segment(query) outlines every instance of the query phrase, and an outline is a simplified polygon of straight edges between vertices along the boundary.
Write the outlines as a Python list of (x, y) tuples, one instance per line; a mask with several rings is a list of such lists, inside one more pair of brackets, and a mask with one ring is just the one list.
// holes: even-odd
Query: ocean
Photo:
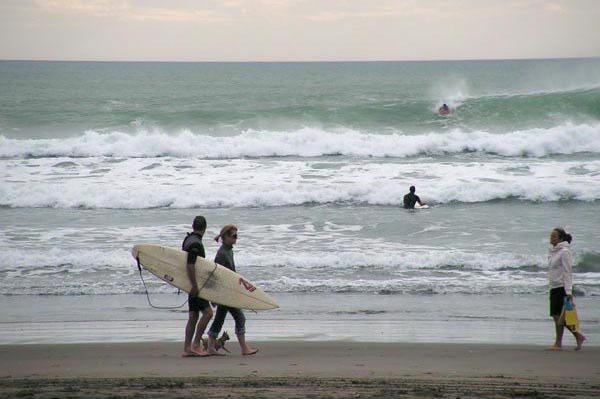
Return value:
[[(293, 63), (157, 63), (0, 61), (0, 344), (55, 342), (107, 342), (153, 340), (182, 340), (187, 308), (155, 309), (150, 306), (130, 249), (136, 243), (157, 243), (179, 248), (196, 214), (209, 220), (205, 243), (207, 257), (212, 258), (219, 246), (211, 239), (225, 223), (238, 224), (239, 237), (235, 252), (237, 269), (281, 303), (280, 310), (247, 314), (249, 340), (281, 339), (432, 342), (552, 343), (554, 329), (548, 314), (546, 263), (551, 229), (561, 226), (573, 234), (575, 298), (588, 345), (600, 345), (600, 59), (480, 61)], [(155, 306), (180, 306), (187, 296), (145, 273), (150, 299)], [(429, 209), (404, 211), (400, 202), (412, 184)], [(454, 112), (442, 117), (436, 109), (445, 102)]]

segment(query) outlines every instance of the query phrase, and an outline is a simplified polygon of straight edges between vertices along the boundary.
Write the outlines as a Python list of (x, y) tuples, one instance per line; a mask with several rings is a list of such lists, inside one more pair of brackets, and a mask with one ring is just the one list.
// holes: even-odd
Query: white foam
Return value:
[[(542, 293), (547, 290), (547, 277), (544, 268), (546, 261), (545, 256), (528, 256), (505, 253), (496, 254), (454, 250), (422, 250), (404, 245), (400, 251), (395, 245), (369, 242), (362, 251), (312, 251), (309, 257), (305, 251), (273, 251), (263, 247), (253, 248), (252, 252), (236, 251), (236, 264), (241, 265), (241, 272), (269, 292), (365, 292), (376, 293), (395, 292), (418, 293), (499, 293), (503, 292)], [(24, 249), (11, 249), (0, 253), (1, 274), (5, 282), (0, 288), (0, 295), (28, 294), (33, 295), (82, 295), (140, 293), (144, 290), (134, 261), (126, 250), (89, 250), (85, 249), (67, 250), (59, 248), (50, 250)], [(586, 288), (588, 294), (600, 295), (600, 273), (577, 274), (577, 283)], [(144, 271), (145, 280), (150, 292), (175, 292), (176, 290)], [(519, 270), (523, 266), (538, 266), (537, 272)]]
[[(70, 158), (42, 158), (33, 160), (0, 160), (0, 206), (27, 207), (110, 209), (258, 207), (308, 204), (348, 203), (397, 206), (410, 185), (416, 184), (423, 201), (433, 204), (443, 204), (453, 202), (480, 202), (510, 198), (531, 201), (547, 202), (565, 200), (592, 201), (600, 199), (600, 161), (563, 161), (528, 159), (500, 159), (484, 162), (374, 162), (370, 159), (309, 160), (271, 159), (206, 160), (158, 158), (129, 158), (116, 163), (104, 158), (88, 158), (77, 160)], [(72, 161), (67, 168), (61, 166), (67, 161)]]
[(235, 136), (217, 137), (184, 131), (177, 134), (150, 132), (131, 134), (115, 132), (105, 134), (89, 131), (82, 136), (63, 139), (10, 139), (0, 135), (0, 158), (47, 157), (172, 157), (194, 159), (228, 159), (244, 157), (296, 156), (313, 157), (333, 154), (338, 155), (368, 157), (409, 157), (421, 155), (450, 154), (469, 152), (489, 153), (512, 157), (517, 156), (540, 157), (557, 154), (572, 154), (582, 152), (600, 153), (600, 124), (566, 124), (547, 129), (533, 129), (496, 134), (483, 131), (468, 132), (456, 130), (445, 133), (413, 134), (378, 134), (346, 129), (331, 131), (313, 128), (305, 128), (291, 132), (282, 132), (249, 130)]
[(472, 98), (469, 94), (468, 84), (464, 78), (451, 77), (443, 80), (430, 89), (429, 93), (432, 98), (442, 97), (437, 102), (432, 112), (438, 112), (439, 107), (444, 103), (448, 105), (450, 109), (455, 110), (462, 105), (465, 100)]

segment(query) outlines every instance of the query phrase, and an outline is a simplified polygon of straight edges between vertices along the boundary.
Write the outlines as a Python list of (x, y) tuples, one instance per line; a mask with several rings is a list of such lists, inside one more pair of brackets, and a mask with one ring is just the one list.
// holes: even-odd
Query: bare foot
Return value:
[(248, 350), (242, 351), (242, 355), (246, 356), (250, 356), (255, 354), (258, 353), (259, 349), (251, 348), (246, 349)]
[(193, 346), (191, 351), (197, 354), (202, 357), (209, 356), (211, 355), (201, 347), (203, 346)]
[(582, 349), (583, 342), (587, 339), (586, 338), (584, 335), (580, 334), (579, 334), (577, 340), (577, 345), (575, 349), (573, 350), (578, 351)]
[(553, 345), (554, 346), (547, 347), (546, 350), (557, 351), (561, 351), (562, 349), (562, 347), (561, 346)]
[(212, 348), (208, 348), (207, 351), (208, 355), (211, 356), (225, 356), (225, 354), (223, 353), (218, 352), (217, 350)]
[(210, 356), (208, 353), (202, 350), (191, 349), (187, 349), (182, 352), (181, 357), (203, 357)]

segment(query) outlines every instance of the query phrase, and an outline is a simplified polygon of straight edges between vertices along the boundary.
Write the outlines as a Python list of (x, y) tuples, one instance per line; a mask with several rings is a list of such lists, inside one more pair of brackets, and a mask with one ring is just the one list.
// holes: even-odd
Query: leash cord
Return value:
[[(185, 302), (178, 306), (172, 307), (164, 307), (153, 305), (150, 299), (149, 293), (144, 279), (142, 273), (142, 269), (139, 257), (136, 257), (137, 263), (138, 268), (141, 280), (143, 284), (149, 305), (153, 308), (166, 310), (173, 309), (178, 309), (183, 307), (188, 301), (187, 298)], [(210, 280), (214, 274), (217, 268), (216, 262), (215, 265), (209, 276), (198, 290), (199, 293), (206, 285)], [(178, 289), (178, 294), (180, 293), (180, 289)]]
[(217, 264), (215, 262), (215, 265), (213, 269), (208, 277), (202, 285), (198, 290), (199, 293), (206, 285), (210, 280), (214, 274), (217, 268)]
[[(170, 307), (163, 307), (152, 304), (146, 284), (142, 274), (142, 270), (141, 265), (139, 258), (140, 257), (136, 257), (137, 263), (138, 268), (141, 280), (143, 284), (149, 305), (153, 308), (158, 309), (168, 310), (173, 309), (178, 309), (183, 307), (188, 301), (186, 298), (185, 302), (178, 306)], [(178, 288), (178, 295), (180, 291)]]

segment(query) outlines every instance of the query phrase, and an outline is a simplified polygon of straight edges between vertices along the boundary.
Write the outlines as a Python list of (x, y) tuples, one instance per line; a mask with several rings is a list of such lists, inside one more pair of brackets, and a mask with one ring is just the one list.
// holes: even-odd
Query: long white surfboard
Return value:
[[(198, 257), (195, 264), (197, 284), (200, 289), (199, 296), (209, 301), (231, 307), (253, 310), (264, 310), (278, 308), (278, 304), (258, 287), (243, 276), (209, 260)], [(191, 283), (188, 277), (186, 268), (187, 260), (187, 252), (173, 248), (155, 244), (136, 244), (132, 249), (132, 254), (135, 259), (139, 259), (141, 266), (162, 280), (186, 292), (191, 291)]]

